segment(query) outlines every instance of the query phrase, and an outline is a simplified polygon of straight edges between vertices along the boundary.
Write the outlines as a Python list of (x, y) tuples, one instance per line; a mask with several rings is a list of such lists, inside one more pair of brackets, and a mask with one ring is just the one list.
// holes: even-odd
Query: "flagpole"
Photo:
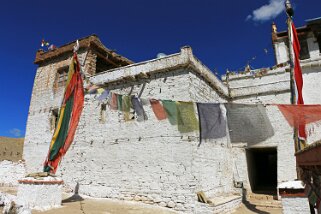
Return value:
[[(294, 58), (293, 53), (292, 34), (292, 17), (294, 13), (293, 9), (291, 5), (290, 0), (287, 0), (285, 3), (286, 12), (287, 16), (288, 36), (288, 47), (289, 51), (290, 67), (290, 84), (291, 96), (290, 100), (291, 104), (296, 104), (296, 95), (294, 91), (295, 90), (294, 79), (293, 72), (294, 74)], [(298, 137), (297, 130), (298, 129), (294, 128), (294, 135), (293, 135), (295, 146), (295, 152), (297, 152), (299, 148), (298, 147)]]
[[(292, 33), (292, 17), (294, 13), (293, 9), (291, 5), (290, 0), (286, 0), (285, 4), (287, 17), (288, 33), (288, 41), (289, 39), (288, 45), (289, 49), (290, 69), (290, 84), (291, 96), (290, 100), (292, 105), (297, 104), (296, 99), (295, 87), (296, 87), (294, 83), (294, 58), (293, 54), (294, 52), (293, 48), (292, 39), (293, 34)], [(299, 145), (298, 130), (295, 126), (295, 128), (293, 128), (293, 133), (294, 143), (295, 153), (300, 150), (299, 149)], [(300, 179), (302, 178), (302, 173), (296, 163), (296, 166), (297, 178)]]

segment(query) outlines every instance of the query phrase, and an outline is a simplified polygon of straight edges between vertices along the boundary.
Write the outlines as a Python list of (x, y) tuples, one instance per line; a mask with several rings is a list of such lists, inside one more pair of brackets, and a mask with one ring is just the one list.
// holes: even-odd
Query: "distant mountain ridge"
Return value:
[(0, 136), (0, 161), (6, 160), (16, 162), (23, 159), (22, 158), (23, 152), (24, 138), (16, 138), (4, 137)]

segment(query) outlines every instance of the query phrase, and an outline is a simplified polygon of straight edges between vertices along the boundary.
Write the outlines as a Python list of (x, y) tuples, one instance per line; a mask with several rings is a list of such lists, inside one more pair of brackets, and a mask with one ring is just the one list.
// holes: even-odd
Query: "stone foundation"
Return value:
[(17, 196), (17, 202), (23, 206), (23, 207), (27, 207), (32, 209), (43, 210), (59, 207), (61, 206), (62, 198), (62, 190), (63, 180), (53, 177), (46, 177), (41, 180), (29, 177), (19, 180), (19, 186)]

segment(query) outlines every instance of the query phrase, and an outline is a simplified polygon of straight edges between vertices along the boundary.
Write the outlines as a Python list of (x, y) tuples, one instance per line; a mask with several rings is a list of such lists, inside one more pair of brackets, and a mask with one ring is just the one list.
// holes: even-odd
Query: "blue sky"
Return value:
[[(143, 0), (124, 0), (110, 1), (94, 0), (86, 1), (82, 0), (74, 1), (2, 0), (0, 10), (0, 19), (1, 33), (0, 37), (1, 81), (0, 88), (1, 94), (0, 117), (0, 136), (20, 137), (24, 136), (28, 110), (36, 67), (33, 63), (36, 51), (40, 48), (41, 39), (44, 38), (57, 46), (94, 33), (98, 35), (103, 43), (108, 47), (136, 62), (152, 59), (160, 52), (167, 54), (179, 52), (180, 48), (185, 45), (190, 45), (195, 55), (212, 70), (217, 70), (219, 74), (223, 74), (227, 69), (236, 70), (244, 66), (248, 60), (256, 55), (256, 59), (250, 64), (255, 68), (274, 65), (271, 41), (271, 24), (274, 20), (280, 31), (285, 30), (285, 14), (283, 10), (283, 0), (261, 0), (225, 1), (203, 0), (165, 0), (161, 1)], [(291, 0), (295, 7), (295, 22), (298, 27), (305, 24), (304, 20), (321, 16), (321, 0)], [(269, 50), (268, 54), (263, 53), (265, 48)]]

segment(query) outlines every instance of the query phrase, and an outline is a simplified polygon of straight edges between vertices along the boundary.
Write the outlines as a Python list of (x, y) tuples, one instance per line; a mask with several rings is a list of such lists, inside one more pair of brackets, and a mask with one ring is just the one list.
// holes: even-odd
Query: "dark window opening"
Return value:
[(277, 148), (259, 148), (257, 149), (250, 149), (246, 151), (248, 170), (250, 183), (252, 192), (262, 194), (270, 194), (275, 195), (277, 190)]
[(113, 63), (106, 62), (108, 61), (104, 59), (98, 56), (97, 55), (96, 66), (96, 74), (99, 73), (112, 69), (117, 67), (118, 66), (111, 64)]
[(56, 128), (58, 121), (59, 114), (59, 110), (58, 109), (54, 109), (51, 111), (50, 126), (51, 130), (54, 130)]
[(106, 121), (106, 104), (101, 104), (100, 115), (99, 119), (100, 123), (105, 123)]
[(306, 38), (298, 40), (300, 41), (300, 45), (301, 49), (300, 54), (300, 59), (302, 60), (311, 58), (310, 57), (309, 50), (307, 40)]

